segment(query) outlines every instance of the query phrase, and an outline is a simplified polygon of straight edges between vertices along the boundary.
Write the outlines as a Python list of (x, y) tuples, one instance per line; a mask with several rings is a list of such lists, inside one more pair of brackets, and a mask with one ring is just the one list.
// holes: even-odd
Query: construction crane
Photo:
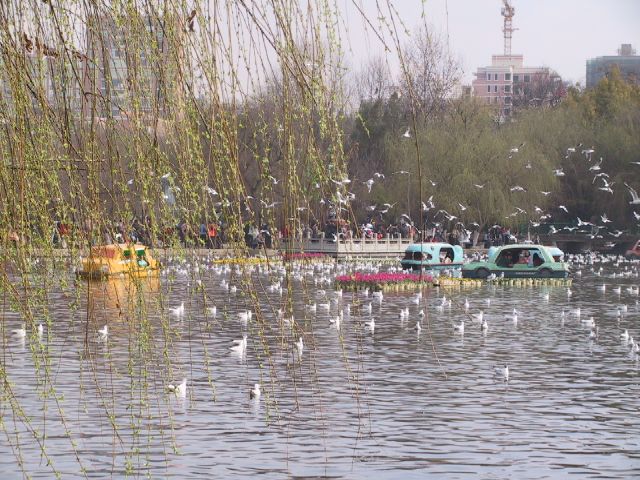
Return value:
[(510, 0), (503, 0), (503, 8), (501, 9), (501, 13), (504, 18), (504, 25), (503, 29), (504, 39), (504, 56), (511, 56), (511, 43), (513, 31), (515, 30), (512, 25), (512, 20), (515, 14), (515, 8), (511, 4)]

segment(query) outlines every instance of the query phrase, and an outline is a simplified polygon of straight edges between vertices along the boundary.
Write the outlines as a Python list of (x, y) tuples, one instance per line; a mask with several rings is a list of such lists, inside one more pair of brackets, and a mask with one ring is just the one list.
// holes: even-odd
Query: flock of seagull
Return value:
[[(585, 147), (582, 143), (566, 148), (565, 160), (577, 155), (584, 156), (586, 172), (593, 175), (594, 190), (612, 194), (615, 181), (610, 181), (610, 175), (603, 170), (603, 157), (594, 162), (595, 147)], [(318, 204), (338, 210), (348, 211), (351, 204), (356, 198), (356, 193), (347, 190), (355, 181), (345, 176), (333, 176), (333, 165), (329, 165), (330, 180), (336, 188), (329, 198), (321, 198)], [(582, 227), (592, 227), (591, 238), (603, 238), (603, 232), (616, 238), (625, 232), (620, 230), (608, 231), (610, 221), (605, 211), (600, 217), (602, 222), (598, 224), (583, 220), (576, 216), (577, 227), (563, 227), (572, 232)], [(505, 216), (506, 220), (522, 215), (538, 216), (535, 220), (528, 220), (532, 227), (538, 227), (550, 221), (554, 214), (534, 204), (532, 212), (516, 205), (515, 211)], [(451, 222), (457, 220), (456, 226), (467, 230), (466, 226), (461, 220), (459, 216), (469, 208), (458, 201), (457, 206), (459, 212), (450, 213), (446, 210), (440, 208), (433, 216), (434, 226), (441, 226), (442, 219)], [(370, 215), (387, 213), (395, 207), (396, 203), (385, 203), (381, 205), (365, 205), (365, 209)], [(375, 171), (370, 178), (360, 182), (370, 194), (374, 185), (385, 180), (387, 175)], [(230, 206), (229, 199), (221, 199), (219, 192), (205, 184), (202, 189), (219, 200), (214, 206)], [(631, 196), (630, 205), (640, 207), (640, 197), (635, 189), (626, 182), (623, 183)], [(423, 214), (437, 208), (432, 194), (427, 201), (421, 204)], [(511, 185), (508, 190), (516, 195), (512, 200), (517, 204), (517, 193), (528, 192), (527, 188), (521, 185)], [(509, 158), (516, 158), (526, 144), (523, 143), (510, 149), (508, 153)], [(257, 199), (247, 194), (244, 203), (246, 212), (253, 212), (252, 202)], [(282, 202), (275, 201), (270, 203), (260, 199), (261, 207), (267, 210), (274, 208)], [(568, 176), (562, 167), (553, 169), (553, 176), (560, 178)], [(414, 226), (413, 220), (407, 212), (398, 215), (405, 222)], [(403, 175), (410, 176), (412, 172), (400, 170), (389, 174), (390, 176)], [(556, 209), (570, 215), (569, 209), (564, 205), (556, 205)], [(632, 209), (634, 221), (640, 222), (640, 213)], [(485, 189), (486, 183), (472, 185), (476, 190)], [(553, 234), (560, 232), (550, 224), (548, 233)], [(439, 184), (432, 179), (426, 179), (433, 188)], [(402, 137), (411, 138), (410, 130), (408, 127)], [(539, 191), (543, 197), (549, 196), (552, 191)], [(279, 182), (272, 176), (268, 176), (275, 186)], [(470, 222), (469, 226), (478, 228), (480, 225), (476, 222)], [(297, 207), (298, 212), (307, 210), (308, 206)], [(531, 162), (525, 165), (525, 169), (533, 169)], [(171, 177), (169, 173), (161, 177), (166, 180)], [(315, 182), (315, 189), (321, 189), (321, 185)], [(631, 162), (631, 164), (640, 166), (640, 162)], [(178, 191), (179, 187), (172, 187)]]
[[(301, 326), (302, 318), (297, 322), (287, 298), (287, 282), (292, 282), (295, 288), (306, 292), (304, 320), (328, 321), (328, 327), (341, 333), (347, 321), (355, 319), (365, 334), (375, 335), (380, 323), (386, 330), (391, 314), (385, 304), (385, 295), (395, 297), (394, 302), (407, 302), (397, 310), (397, 319), (404, 328), (413, 329), (419, 336), (424, 327), (423, 323), (431, 310), (437, 316), (448, 310), (462, 314), (462, 319), (451, 325), (451, 334), (464, 336), (469, 327), (487, 336), (490, 328), (486, 310), (491, 307), (492, 297), (487, 295), (482, 306), (472, 306), (468, 299), (459, 303), (452, 297), (423, 296), (423, 292), (391, 294), (365, 289), (350, 295), (350, 301), (343, 301), (343, 291), (333, 288), (335, 277), (359, 271), (364, 273), (399, 272), (401, 267), (380, 262), (365, 261), (348, 263), (321, 261), (313, 263), (294, 262), (287, 266), (280, 263), (235, 265), (214, 263), (212, 257), (195, 258), (191, 262), (170, 258), (161, 274), (170, 282), (182, 281), (194, 292), (204, 292), (205, 282), (218, 282), (216, 290), (222, 293), (224, 319), (233, 321), (234, 314), (243, 336), (228, 346), (229, 354), (245, 359), (250, 341), (247, 327), (259, 310), (268, 326), (288, 327), (292, 337), (290, 347), (296, 359), (301, 360), (305, 351), (304, 339), (307, 335)], [(622, 280), (637, 279), (639, 275), (640, 261), (628, 262), (623, 258), (610, 255), (585, 254), (566, 256), (575, 278), (581, 278), (583, 270), (595, 276)], [(587, 315), (578, 306), (568, 311), (562, 310), (560, 321), (576, 319), (589, 330), (589, 342), (597, 342), (600, 336), (600, 319)], [(636, 299), (640, 293), (638, 285), (607, 284), (603, 282), (595, 288), (601, 293), (619, 298), (624, 293)], [(241, 286), (246, 284), (247, 278), (259, 279), (254, 283), (254, 288), (262, 289), (260, 305), (248, 305)], [(629, 328), (620, 329), (620, 339), (637, 361), (640, 347)], [(184, 378), (181, 383), (165, 385), (166, 392), (180, 398), (186, 397), (189, 382)], [(514, 308), (509, 314), (491, 313), (492, 322), (502, 318), (516, 325), (524, 318), (522, 313)], [(167, 313), (172, 317), (182, 319), (190, 313), (183, 302), (168, 309)], [(619, 326), (628, 316), (629, 304), (618, 304), (615, 315)], [(508, 365), (495, 366), (495, 375), (508, 381), (510, 374)], [(105, 324), (96, 333), (96, 340), (107, 342), (109, 337), (109, 326)], [(29, 336), (24, 322), (21, 327), (12, 331), (13, 336), (23, 341)], [(205, 318), (218, 318), (219, 308), (209, 304), (204, 310)], [(248, 394), (253, 399), (261, 399), (261, 386), (257, 382)], [(42, 340), (44, 326), (40, 323), (35, 330), (38, 340)], [(542, 301), (549, 301), (549, 290), (544, 290), (540, 293)], [(573, 294), (572, 288), (565, 288), (568, 300)], [(270, 325), (269, 318), (275, 319), (276, 323)], [(639, 309), (637, 298), (634, 308)], [(245, 308), (236, 310), (243, 303)], [(386, 311), (381, 318), (383, 306)]]
[[(331, 289), (336, 275), (346, 274), (354, 266), (357, 271), (375, 273), (400, 271), (399, 267), (366, 262), (351, 264), (321, 263), (309, 264), (293, 264), (290, 273), (282, 265), (253, 265), (244, 267), (224, 265), (207, 266), (206, 260), (200, 264), (177, 263), (172, 267), (174, 276), (187, 276), (195, 271), (200, 274), (210, 272), (221, 280), (218, 285), (227, 296), (227, 301), (232, 297), (233, 283), (248, 275), (256, 275), (269, 278), (271, 282), (263, 288), (270, 295), (268, 305), (259, 306), (263, 312), (271, 310), (277, 326), (284, 325), (294, 331), (301, 331), (291, 311), (287, 312), (284, 307), (273, 310), (277, 306), (286, 304), (283, 300), (286, 291), (283, 287), (288, 272), (294, 281), (304, 282), (315, 291), (311, 296), (315, 301), (308, 301), (304, 308), (306, 312), (321, 321), (328, 321), (328, 327), (340, 332), (346, 321), (357, 318), (364, 332), (374, 336), (380, 320), (374, 314), (374, 305), (379, 310), (384, 306), (385, 296), (384, 292), (364, 290), (351, 294), (351, 302), (343, 302), (343, 290)], [(396, 316), (402, 326), (411, 321), (408, 327), (420, 335), (423, 329), (423, 322), (431, 310), (438, 314), (453, 309), (463, 313), (463, 319), (451, 325), (452, 334), (464, 336), (466, 329), (471, 328), (486, 336), (489, 331), (489, 319), (484, 310), (491, 307), (491, 297), (485, 298), (483, 306), (474, 312), (468, 299), (460, 304), (445, 295), (436, 299), (426, 299), (420, 291), (409, 296), (400, 294), (408, 304), (399, 308)], [(574, 277), (580, 278), (584, 269), (596, 277), (605, 275), (604, 267), (611, 267), (612, 273), (606, 273), (608, 279), (637, 279), (639, 275), (639, 262), (626, 262), (623, 258), (610, 255), (585, 254), (568, 256), (567, 260), (573, 267)], [(591, 342), (598, 341), (600, 333), (599, 321), (592, 316), (584, 316), (579, 306), (568, 311), (562, 310), (559, 320), (564, 324), (565, 320), (577, 319), (583, 327), (591, 329), (587, 338)], [(252, 309), (242, 309), (235, 313), (238, 323), (245, 331), (241, 339), (234, 340), (229, 349), (230, 354), (245, 358), (249, 340), (246, 330), (247, 324), (252, 321), (254, 313)], [(637, 361), (640, 347), (628, 329), (620, 329), (620, 338)], [(493, 322), (502, 318), (517, 326), (519, 321), (527, 318), (514, 307), (509, 314), (492, 314)], [(623, 293), (621, 285), (608, 285), (604, 283), (596, 287), (598, 291), (619, 297)], [(300, 359), (304, 352), (304, 332), (291, 345), (296, 357)], [(510, 378), (509, 365), (495, 366), (495, 376), (506, 381)], [(622, 304), (615, 307), (618, 326), (629, 311), (628, 305)], [(628, 285), (624, 292), (633, 297), (639, 297), (640, 291), (638, 285)], [(185, 316), (184, 302), (169, 310), (173, 316)], [(260, 384), (255, 384), (250, 393), (250, 398), (259, 400), (261, 393)], [(219, 308), (209, 306), (207, 310), (208, 315), (215, 318)], [(541, 291), (542, 300), (549, 302), (549, 291)], [(573, 294), (572, 288), (566, 288), (566, 295), (569, 300)], [(384, 316), (383, 327), (388, 327), (389, 313)], [(635, 299), (635, 309), (639, 308), (639, 301)], [(174, 391), (169, 386), (167, 391)], [(196, 281), (196, 286), (202, 286)]]

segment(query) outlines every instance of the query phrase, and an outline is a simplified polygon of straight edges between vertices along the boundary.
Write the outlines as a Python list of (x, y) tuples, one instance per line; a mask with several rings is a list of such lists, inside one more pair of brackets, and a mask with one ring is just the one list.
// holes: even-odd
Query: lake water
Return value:
[[(3, 478), (51, 478), (56, 471), (64, 477), (146, 476), (179, 478), (282, 477), (389, 478), (621, 478), (640, 477), (640, 382), (638, 357), (619, 336), (625, 328), (640, 341), (638, 295), (627, 288), (639, 284), (637, 264), (583, 266), (572, 287), (485, 287), (459, 291), (428, 289), (419, 306), (411, 293), (386, 293), (381, 301), (360, 293), (335, 296), (332, 285), (316, 284), (336, 276), (329, 264), (297, 272), (282, 296), (270, 286), (280, 274), (254, 271), (252, 279), (257, 296), (248, 295), (234, 267), (223, 271), (177, 265), (158, 281), (146, 283), (140, 295), (122, 280), (85, 284), (50, 287), (46, 300), (52, 317), (40, 340), (34, 330), (23, 341), (11, 332), (21, 326), (20, 316), (4, 304), (2, 366), (10, 383), (3, 386), (1, 403), (0, 468)], [(185, 399), (165, 391), (168, 382), (179, 383), (183, 377), (189, 380)], [(229, 350), (244, 333), (249, 337), (244, 357)], [(295, 322), (279, 319), (277, 308), (288, 308), (290, 297)], [(489, 324), (486, 332), (469, 316), (482, 310)], [(350, 305), (338, 331), (329, 321)], [(248, 398), (254, 382), (263, 385), (260, 400)], [(496, 366), (509, 364), (509, 381), (496, 374)], [(599, 326), (598, 339), (590, 339), (589, 317)], [(420, 308), (426, 312), (419, 335), (414, 329)], [(247, 308), (255, 312), (246, 325), (237, 315)], [(330, 309), (307, 310), (310, 303), (329, 303)], [(181, 317), (169, 312), (183, 301), (185, 312)], [(453, 325), (465, 320), (464, 335), (454, 332)], [(109, 331), (106, 341), (96, 332), (107, 323)], [(409, 320), (400, 320), (399, 310), (409, 306)], [(304, 342), (301, 356), (294, 345), (300, 336)], [(222, 280), (238, 287), (236, 293), (229, 293)], [(517, 324), (509, 317), (515, 307), (519, 312)], [(471, 307), (468, 315), (461, 306), (467, 297)], [(443, 294), (453, 303), (439, 308)], [(206, 311), (211, 305), (218, 307), (215, 318)], [(365, 325), (374, 317), (374, 333)], [(620, 317), (616, 311), (625, 304), (627, 309)], [(580, 307), (580, 317), (570, 312)]]

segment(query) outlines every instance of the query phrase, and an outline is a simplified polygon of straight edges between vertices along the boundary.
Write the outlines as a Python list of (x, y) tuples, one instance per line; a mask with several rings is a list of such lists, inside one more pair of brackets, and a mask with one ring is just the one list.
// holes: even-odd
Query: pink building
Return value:
[(495, 105), (501, 116), (510, 116), (514, 109), (522, 106), (552, 104), (564, 95), (564, 89), (560, 78), (557, 73), (547, 67), (528, 67), (523, 65), (523, 55), (515, 55), (492, 55), (492, 65), (484, 67), (479, 67), (472, 83), (473, 95), (481, 99), (490, 105)]

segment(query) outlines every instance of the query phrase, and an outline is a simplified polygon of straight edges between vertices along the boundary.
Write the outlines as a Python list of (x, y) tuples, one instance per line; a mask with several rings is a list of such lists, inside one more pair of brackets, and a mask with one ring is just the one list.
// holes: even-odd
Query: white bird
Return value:
[(217, 307), (215, 306), (211, 306), (213, 307), (208, 307), (207, 312), (214, 317), (217, 315)]
[(563, 205), (559, 205), (558, 208), (566, 212), (567, 214), (568, 212), (568, 211), (567, 207)]
[(341, 316), (339, 315), (334, 318), (329, 319), (329, 321), (333, 326), (334, 324), (335, 328), (339, 330), (340, 329), (341, 321)]
[(504, 367), (496, 367), (495, 370), (496, 375), (501, 376), (505, 381), (509, 379), (509, 367), (505, 363)]
[(177, 307), (175, 307), (171, 309), (171, 313), (176, 316), (182, 316), (184, 313), (184, 302), (180, 302), (182, 303)]
[(301, 357), (304, 349), (304, 346), (302, 337), (299, 337), (298, 343), (297, 341), (295, 344), (295, 346), (299, 357)]
[(454, 325), (454, 331), (457, 333), (463, 334), (464, 332), (464, 321), (463, 319), (459, 325)]
[(12, 333), (19, 338), (25, 338), (26, 336), (26, 331), (25, 324), (23, 323), (21, 328), (13, 330)]
[(469, 302), (467, 298), (465, 298), (465, 300), (464, 307), (466, 313), (469, 310), (470, 306)]
[(98, 330), (99, 336), (103, 339), (105, 339), (108, 335), (108, 327), (106, 324), (102, 327), (103, 328)]
[(407, 127), (407, 130), (404, 132), (403, 137), (408, 138), (412, 137), (411, 136), (410, 133), (410, 129), (411, 128)]
[(620, 335), (622, 340), (626, 342), (629, 340), (629, 334), (627, 329), (625, 329), (621, 335)]
[(240, 312), (238, 315), (239, 319), (243, 322), (246, 322), (252, 318), (252, 312), (249, 310), (245, 310), (247, 311)]
[(554, 175), (554, 176), (558, 177), (565, 176), (565, 173), (562, 168), (558, 168), (553, 171)]
[(373, 318), (368, 322), (367, 321), (366, 326), (371, 332), (373, 335), (375, 328), (375, 318)]
[(488, 324), (486, 320), (487, 319), (483, 319), (481, 326), (481, 331), (486, 333), (488, 330)]
[(418, 313), (419, 318), (421, 318), (421, 319), (425, 317), (425, 313), (423, 309), (421, 309)]
[(254, 383), (254, 388), (250, 391), (249, 395), (250, 399), (256, 399), (256, 400), (260, 398), (261, 392), (260, 388), (260, 384), (256, 383), (255, 385)]
[(168, 393), (172, 393), (179, 397), (183, 398), (186, 397), (187, 385), (187, 379), (185, 378), (184, 377), (181, 383), (177, 385), (169, 384), (166, 388), (166, 389)]
[(595, 322), (594, 317), (590, 317), (587, 319), (582, 319), (581, 322), (586, 325), (584, 326), (588, 326), (592, 327), (595, 326)]
[(364, 182), (362, 183), (367, 186), (368, 190), (369, 194), (370, 193), (373, 185), (375, 183), (373, 179), (371, 178)]
[(640, 205), (640, 198), (637, 193), (636, 190), (631, 187), (625, 182), (624, 184), (628, 189), (632, 197), (632, 201), (628, 203), (630, 204), (635, 205)]
[(242, 355), (245, 353), (247, 346), (247, 335), (243, 335), (243, 338), (240, 340), (233, 340), (233, 341), (236, 345), (232, 346), (230, 349), (231, 351), (240, 355)]
[(44, 330), (44, 328), (42, 324), (40, 323), (38, 326), (37, 331), (39, 339), (41, 337), (42, 337)]

